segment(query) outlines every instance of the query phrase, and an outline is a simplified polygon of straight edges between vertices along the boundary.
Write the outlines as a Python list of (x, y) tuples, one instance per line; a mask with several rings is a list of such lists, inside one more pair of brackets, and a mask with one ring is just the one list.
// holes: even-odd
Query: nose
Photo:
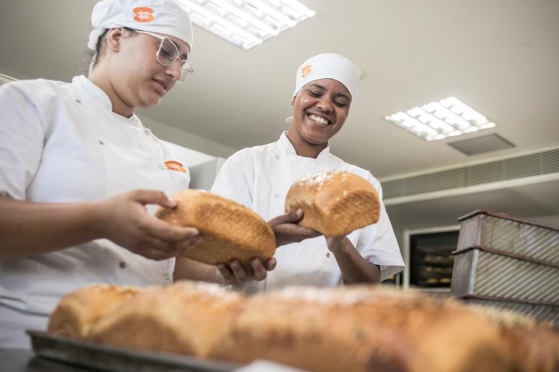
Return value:
[(323, 98), (318, 101), (317, 106), (318, 109), (324, 112), (331, 112), (333, 108), (333, 106), (329, 99), (323, 97)]
[(181, 80), (181, 75), (182, 71), (180, 62), (177, 58), (174, 62), (167, 66), (167, 73), (171, 75), (177, 81)]

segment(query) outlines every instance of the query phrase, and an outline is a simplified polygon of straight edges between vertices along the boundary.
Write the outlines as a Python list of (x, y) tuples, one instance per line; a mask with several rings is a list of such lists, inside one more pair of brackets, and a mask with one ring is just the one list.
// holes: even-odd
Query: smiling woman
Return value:
[[(324, 287), (360, 283), (377, 283), (402, 270), (404, 265), (396, 239), (382, 201), (382, 191), (379, 183), (369, 171), (347, 163), (330, 153), (329, 140), (342, 129), (348, 116), (351, 103), (358, 93), (359, 76), (351, 60), (338, 54), (324, 53), (313, 57), (301, 64), (296, 73), (296, 86), (292, 97), (293, 117), (288, 119), (289, 127), (275, 143), (244, 149), (231, 156), (222, 167), (211, 190), (253, 209), (267, 220), (284, 213), (284, 202), (289, 189), (294, 182), (306, 176), (332, 170), (345, 171), (358, 175), (375, 188), (380, 198), (380, 216), (378, 222), (340, 236), (333, 237), (327, 236), (319, 237), (317, 231), (294, 224), (289, 231), (299, 243), (277, 248), (275, 256), (278, 265), (262, 282), (245, 282), (244, 290), (249, 293), (282, 288), (291, 285), (310, 285)], [(235, 276), (243, 283), (244, 273), (236, 271), (223, 274)]]

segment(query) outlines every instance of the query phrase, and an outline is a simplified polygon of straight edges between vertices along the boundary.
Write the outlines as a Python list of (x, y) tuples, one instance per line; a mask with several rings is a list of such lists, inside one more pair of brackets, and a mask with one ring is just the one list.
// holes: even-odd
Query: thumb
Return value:
[(287, 213), (276, 217), (272, 219), (268, 222), (271, 226), (273, 226), (286, 223), (296, 223), (300, 221), (303, 217), (303, 211), (300, 207)]

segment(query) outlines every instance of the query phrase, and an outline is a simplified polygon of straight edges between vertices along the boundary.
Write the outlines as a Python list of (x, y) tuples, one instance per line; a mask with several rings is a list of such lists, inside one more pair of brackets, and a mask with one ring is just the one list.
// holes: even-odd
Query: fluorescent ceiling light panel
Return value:
[(489, 121), (482, 115), (477, 112), (454, 97), (450, 97), (437, 102), (433, 102), (385, 117), (385, 119), (399, 126), (428, 141), (438, 140), (463, 134), (495, 127), (495, 123)]
[(189, 13), (193, 23), (242, 48), (249, 49), (277, 35), (281, 32), (315, 15), (315, 12), (295, 0), (177, 0)]

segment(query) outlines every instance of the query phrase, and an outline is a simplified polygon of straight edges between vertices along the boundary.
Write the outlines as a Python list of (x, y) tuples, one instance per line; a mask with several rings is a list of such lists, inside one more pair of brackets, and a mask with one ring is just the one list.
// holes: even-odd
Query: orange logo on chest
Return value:
[(180, 162), (176, 161), (166, 161), (165, 164), (168, 170), (176, 171), (186, 173), (186, 170)]

